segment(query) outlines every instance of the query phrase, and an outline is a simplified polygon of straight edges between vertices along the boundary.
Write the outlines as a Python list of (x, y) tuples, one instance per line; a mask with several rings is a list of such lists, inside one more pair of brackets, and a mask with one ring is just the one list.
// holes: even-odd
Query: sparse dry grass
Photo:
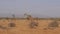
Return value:
[[(22, 19), (16, 19), (12, 20), (12, 23), (13, 21), (16, 25), (16, 27), (10, 28), (9, 29), (8, 25), (11, 21), (10, 19), (8, 20), (5, 19), (3, 22), (3, 18), (1, 21), (0, 19), (0, 25), (2, 25), (8, 28), (6, 29), (1, 29), (0, 27), (0, 34), (60, 34), (60, 27), (59, 27), (54, 30), (46, 29), (44, 31), (44, 28), (47, 28), (47, 25), (54, 20), (49, 19), (48, 20), (46, 19), (39, 19), (38, 21), (39, 24), (37, 25), (39, 26), (34, 29), (29, 28), (29, 25), (31, 21), (30, 20)], [(33, 21), (37, 22), (36, 20)], [(58, 22), (60, 22), (59, 20)]]

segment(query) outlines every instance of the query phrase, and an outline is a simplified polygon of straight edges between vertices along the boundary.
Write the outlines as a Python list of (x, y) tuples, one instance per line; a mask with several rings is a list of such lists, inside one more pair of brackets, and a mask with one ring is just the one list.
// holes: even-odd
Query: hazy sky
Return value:
[(60, 0), (0, 0), (0, 15), (5, 14), (3, 15), (8, 14), (8, 15), (11, 14), (22, 15), (26, 12), (32, 14), (33, 15), (37, 15), (35, 16), (40, 15), (45, 16), (56, 17), (60, 17)]

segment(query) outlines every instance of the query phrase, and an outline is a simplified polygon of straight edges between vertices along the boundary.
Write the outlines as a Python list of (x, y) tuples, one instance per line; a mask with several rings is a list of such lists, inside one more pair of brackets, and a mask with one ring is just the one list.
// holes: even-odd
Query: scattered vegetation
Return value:
[(6, 29), (6, 27), (1, 25), (0, 26), (1, 29)]
[(14, 23), (9, 23), (9, 25), (8, 23), (9, 27), (15, 27), (17, 25)]
[(53, 21), (52, 23), (48, 24), (48, 29), (54, 29), (58, 27), (59, 27), (59, 25), (57, 21)]

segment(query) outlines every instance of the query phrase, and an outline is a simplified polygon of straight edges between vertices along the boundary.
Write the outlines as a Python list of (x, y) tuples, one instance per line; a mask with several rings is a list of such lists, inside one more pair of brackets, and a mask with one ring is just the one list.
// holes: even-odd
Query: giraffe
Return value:
[(30, 25), (29, 23), (30, 28), (36, 28), (38, 25), (38, 23), (34, 21), (34, 19), (31, 15), (25, 14), (23, 15), (27, 15), (27, 19), (31, 21)]

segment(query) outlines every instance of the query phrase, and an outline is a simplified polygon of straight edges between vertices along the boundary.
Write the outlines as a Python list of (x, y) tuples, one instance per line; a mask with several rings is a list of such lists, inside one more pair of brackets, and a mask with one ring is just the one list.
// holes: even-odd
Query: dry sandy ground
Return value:
[[(39, 23), (38, 26), (34, 29), (29, 28), (30, 21), (28, 20), (13, 20), (13, 21), (16, 25), (16, 27), (10, 28), (8, 27), (8, 23), (10, 23), (10, 19), (9, 21), (5, 20), (6, 21), (0, 20), (0, 25), (2, 25), (8, 28), (6, 29), (1, 29), (0, 27), (0, 34), (60, 34), (60, 27), (59, 27), (54, 30), (46, 29), (47, 30), (43, 29), (48, 27), (46, 26), (51, 22), (53, 21), (51, 20), (39, 20), (38, 23)], [(37, 22), (37, 21), (36, 20), (36, 22)], [(59, 21), (58, 20), (58, 22), (59, 22)]]

